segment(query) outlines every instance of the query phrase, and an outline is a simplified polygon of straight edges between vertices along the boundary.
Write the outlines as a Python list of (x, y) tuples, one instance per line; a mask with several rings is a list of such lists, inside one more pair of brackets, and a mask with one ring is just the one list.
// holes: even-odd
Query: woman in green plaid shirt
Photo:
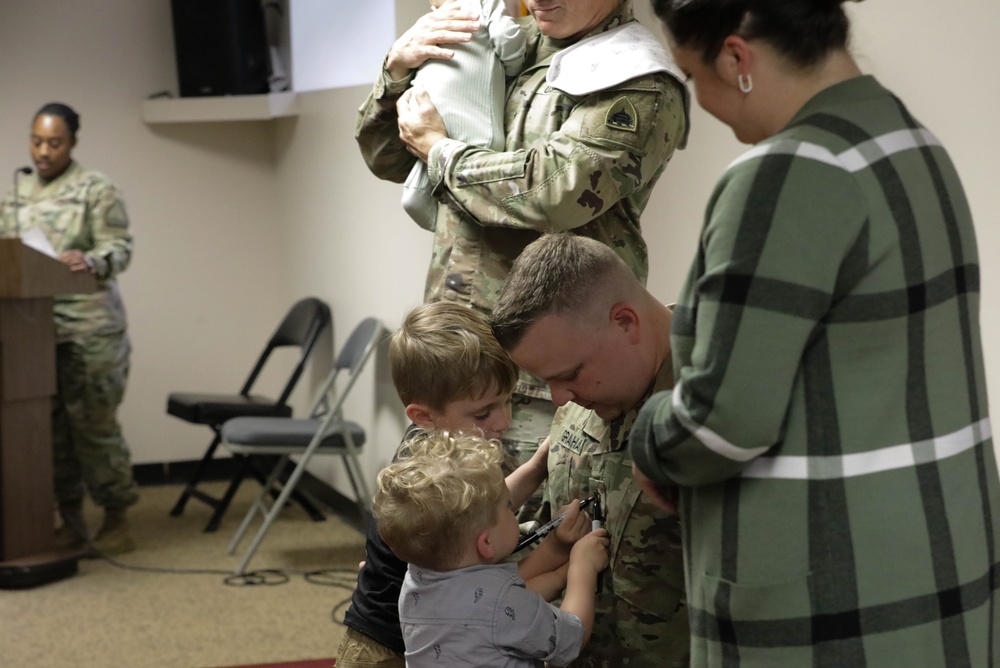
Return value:
[(670, 327), (676, 386), (649, 399), (634, 424), (631, 446), (639, 483), (667, 504), (670, 485), (678, 487), (692, 637), (692, 666), (897, 667), (998, 665), (997, 548), (1000, 491), (991, 434), (979, 321), (979, 261), (970, 210), (954, 166), (940, 143), (894, 95), (860, 70), (847, 50), (848, 22), (839, 0), (653, 0), (678, 64), (690, 76), (700, 104), (753, 147), (728, 167), (709, 201), (700, 244)]

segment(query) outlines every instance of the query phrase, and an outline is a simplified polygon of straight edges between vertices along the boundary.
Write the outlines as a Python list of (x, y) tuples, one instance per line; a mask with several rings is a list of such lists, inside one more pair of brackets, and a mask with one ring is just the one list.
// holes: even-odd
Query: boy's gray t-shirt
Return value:
[(539, 595), (527, 589), (523, 580), (517, 573), (516, 563), (468, 567), (448, 572), (429, 571), (410, 564), (402, 586), (399, 608), (408, 668), (452, 666), (501, 667), (541, 667), (545, 661), (558, 665), (565, 665), (577, 657), (582, 647), (583, 627), (579, 618), (548, 603)]

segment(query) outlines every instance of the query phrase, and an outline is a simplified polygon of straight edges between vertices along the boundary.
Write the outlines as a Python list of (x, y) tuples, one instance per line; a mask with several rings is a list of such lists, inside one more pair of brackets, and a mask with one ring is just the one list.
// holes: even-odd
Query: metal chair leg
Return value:
[[(236, 532), (227, 547), (227, 554), (233, 554), (241, 541), (256, 513), (260, 512), (266, 518), (269, 513), (269, 508), (265, 500), (273, 492), (273, 485), (278, 479), (289, 459), (288, 455), (282, 455), (270, 474), (262, 484), (262, 489), (249, 508)], [(269, 507), (273, 510), (274, 505), (286, 495), (284, 488), (275, 501)], [(245, 567), (245, 562), (236, 573), (240, 575)]]
[[(270, 526), (293, 492), (305, 470), (305, 464), (313, 453), (307, 450), (302, 456), (295, 468), (283, 486), (282, 491), (266, 513), (264, 519), (234, 573), (238, 575), (245, 573), (247, 565), (254, 555)], [(249, 524), (249, 520), (258, 507), (256, 503), (244, 520), (244, 524)], [(283, 468), (287, 456), (283, 456), (283, 462), (276, 470)], [(235, 537), (231, 546), (234, 550), (238, 541)], [(241, 527), (244, 531), (246, 527)]]
[(221, 498), (219, 498), (207, 503), (214, 508), (214, 512), (203, 530), (207, 533), (215, 532), (218, 528), (222, 518), (230, 505), (243, 480), (245, 479), (247, 471), (252, 468), (248, 457), (240, 456), (234, 456), (240, 460), (237, 469), (226, 490)]

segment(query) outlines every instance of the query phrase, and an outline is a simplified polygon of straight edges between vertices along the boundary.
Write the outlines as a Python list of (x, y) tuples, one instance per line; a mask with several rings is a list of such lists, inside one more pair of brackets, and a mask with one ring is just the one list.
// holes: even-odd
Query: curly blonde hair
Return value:
[(506, 489), (502, 468), (503, 452), (501, 444), (470, 433), (435, 430), (419, 433), (401, 447), (397, 460), (379, 472), (372, 511), (382, 539), (398, 557), (419, 567), (441, 571), (457, 568), (469, 544), (479, 532), (494, 526), (498, 520), (498, 506)]

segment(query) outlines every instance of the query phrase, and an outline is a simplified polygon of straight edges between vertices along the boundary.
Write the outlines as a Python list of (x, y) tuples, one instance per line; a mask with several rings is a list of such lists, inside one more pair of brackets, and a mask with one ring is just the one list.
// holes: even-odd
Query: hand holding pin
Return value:
[[(517, 544), (514, 550), (514, 553), (525, 548), (540, 540), (560, 525), (570, 511), (566, 511), (544, 524), (534, 531), (524, 536)], [(579, 506), (580, 510), (583, 510), (596, 500), (596, 496), (593, 496), (580, 501)]]

